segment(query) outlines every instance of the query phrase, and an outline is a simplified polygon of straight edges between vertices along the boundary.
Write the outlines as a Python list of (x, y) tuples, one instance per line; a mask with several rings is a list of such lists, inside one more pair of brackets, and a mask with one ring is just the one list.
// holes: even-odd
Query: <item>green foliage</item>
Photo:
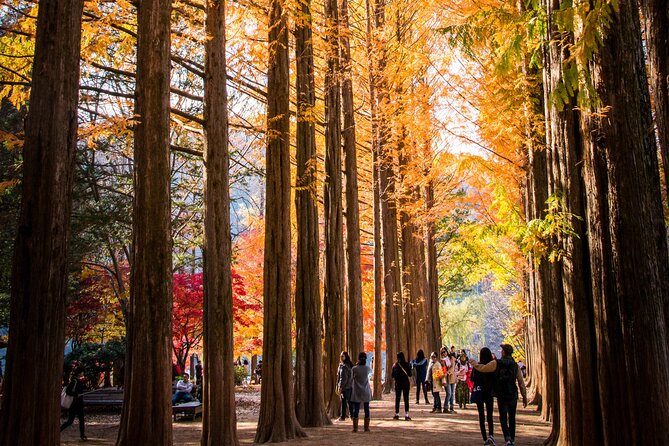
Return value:
[(83, 369), (84, 374), (89, 388), (93, 389), (98, 387), (100, 375), (102, 373), (111, 371), (115, 362), (122, 360), (125, 356), (125, 341), (113, 340), (104, 344), (92, 343), (85, 343), (75, 349), (65, 357), (64, 370), (64, 380), (66, 380), (71, 370), (76, 367)]
[(528, 222), (526, 227), (521, 236), (521, 245), (525, 253), (531, 253), (534, 257), (534, 261), (538, 264), (542, 259), (547, 258), (550, 262), (558, 261), (565, 254), (559, 243), (560, 239), (566, 237), (580, 237), (574, 230), (573, 223), (574, 220), (582, 220), (582, 218), (568, 211), (564, 196), (561, 192), (557, 192), (549, 197), (546, 203), (547, 207), (545, 217), (541, 219), (535, 219)]
[(246, 367), (242, 366), (235, 366), (234, 369), (234, 381), (235, 385), (242, 385), (244, 381), (248, 375), (248, 370)]

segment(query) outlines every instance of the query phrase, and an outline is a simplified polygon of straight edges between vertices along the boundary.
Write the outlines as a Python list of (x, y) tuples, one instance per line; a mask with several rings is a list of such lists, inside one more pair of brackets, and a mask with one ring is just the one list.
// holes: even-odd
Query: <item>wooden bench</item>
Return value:
[(188, 402), (172, 406), (174, 421), (177, 421), (177, 415), (181, 414), (184, 418), (188, 416), (191, 420), (195, 420), (196, 416), (202, 414), (202, 403), (197, 401)]
[(107, 388), (103, 388), (91, 391), (83, 394), (84, 406), (87, 407), (101, 407), (105, 408), (118, 407), (122, 407), (124, 395), (123, 394), (123, 389), (118, 389), (114, 387), (109, 387)]

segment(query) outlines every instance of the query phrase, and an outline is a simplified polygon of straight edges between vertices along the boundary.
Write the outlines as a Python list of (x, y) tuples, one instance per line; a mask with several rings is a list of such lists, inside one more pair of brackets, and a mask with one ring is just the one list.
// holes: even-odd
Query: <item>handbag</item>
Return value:
[(66, 387), (63, 387), (61, 394), (61, 408), (64, 409), (70, 409), (71, 406), (73, 402), (74, 398), (73, 396), (67, 394), (66, 389)]
[(472, 403), (482, 403), (483, 401), (483, 391), (481, 386), (480, 385), (478, 386), (474, 386), (473, 391), (472, 389), (471, 397), (470, 399)]

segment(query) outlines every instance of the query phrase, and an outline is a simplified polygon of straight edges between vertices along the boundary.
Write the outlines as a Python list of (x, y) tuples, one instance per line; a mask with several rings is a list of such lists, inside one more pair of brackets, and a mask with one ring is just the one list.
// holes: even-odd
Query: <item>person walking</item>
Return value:
[(462, 351), (460, 358), (456, 363), (455, 368), (455, 375), (457, 380), (456, 389), (456, 402), (461, 410), (463, 407), (465, 410), (469, 399), (469, 387), (467, 383), (467, 375), (469, 372), (470, 366), (466, 354)]
[(66, 422), (61, 425), (60, 430), (61, 432), (68, 427), (73, 424), (75, 417), (78, 418), (79, 422), (80, 437), (81, 441), (88, 441), (85, 433), (84, 410), (84, 405), (83, 394), (86, 389), (84, 382), (83, 370), (79, 368), (72, 373), (70, 381), (65, 390), (66, 394), (73, 397), (72, 402), (68, 410), (68, 418)]
[[(494, 373), (483, 373), (473, 369), (471, 375), (473, 383), (473, 390), (471, 396), (471, 401), (476, 404), (478, 411), (480, 428), (484, 443), (484, 446), (495, 446), (493, 418), (493, 399), (492, 390), (494, 378)], [(493, 359), (490, 349), (485, 347), (480, 350), (479, 359), (479, 364), (484, 365), (490, 363)], [(488, 430), (486, 430), (486, 419), (488, 424)]]
[(513, 347), (508, 344), (501, 344), (501, 358), (493, 360), (486, 364), (479, 364), (473, 360), (471, 362), (477, 372), (488, 373), (495, 372), (494, 379), (493, 390), (498, 402), (498, 408), (502, 430), (506, 441), (506, 446), (515, 446), (516, 413), (518, 398), (518, 391), (519, 387), (522, 397), (523, 407), (527, 407), (527, 397), (525, 385), (520, 369), (513, 358)]
[(425, 400), (425, 404), (429, 404), (428, 397), (427, 373), (428, 365), (428, 359), (425, 357), (423, 349), (418, 350), (416, 358), (412, 361), (412, 365), (415, 372), (416, 388), (416, 404), (419, 404), (421, 389), (423, 392)]
[(347, 416), (347, 408), (349, 408), (353, 384), (353, 379), (352, 372), (353, 364), (347, 351), (342, 351), (340, 355), (340, 362), (337, 374), (337, 390), (340, 396), (341, 402), (341, 414), (338, 421), (344, 421)]
[[(444, 386), (446, 394), (443, 410), (444, 413), (455, 413), (454, 408), (455, 387), (457, 381), (455, 375), (455, 353), (449, 353), (446, 347), (443, 347), (441, 351), (442, 357), (442, 365), (445, 370)], [(454, 350), (455, 346), (450, 348)]]
[(392, 419), (399, 420), (399, 413), (400, 399), (403, 395), (405, 412), (405, 420), (410, 421), (411, 419), (409, 415), (409, 401), (410, 379), (412, 372), (410, 364), (406, 362), (405, 356), (403, 352), (399, 352), (397, 355), (397, 361), (393, 366), (391, 375), (395, 383), (395, 415)]
[(441, 388), (444, 375), (443, 367), (437, 356), (437, 352), (431, 352), (430, 363), (427, 373), (427, 386), (431, 389), (433, 397), (433, 408), (430, 413), (441, 412), (442, 406), (441, 408), (440, 388)]
[(367, 355), (365, 352), (360, 352), (358, 356), (358, 362), (352, 369), (353, 385), (350, 400), (352, 404), (351, 416), (353, 423), (353, 432), (358, 432), (359, 415), (360, 405), (363, 404), (364, 408), (364, 431), (369, 433), (370, 417), (371, 417), (369, 403), (372, 397), (369, 381), (369, 376), (373, 371), (366, 365)]

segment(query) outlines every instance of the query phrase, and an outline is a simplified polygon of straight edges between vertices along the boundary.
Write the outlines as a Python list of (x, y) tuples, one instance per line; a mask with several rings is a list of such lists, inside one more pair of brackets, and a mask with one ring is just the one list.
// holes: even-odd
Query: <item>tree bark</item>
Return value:
[[(25, 138), (23, 155), (22, 203), (14, 252), (10, 304), (10, 329), (0, 422), (0, 445), (60, 445), (59, 423), (60, 403), (58, 398), (61, 388), (67, 284), (67, 248), (68, 244), (77, 136), (77, 110), (83, 0), (42, 0), (39, 5), (29, 111), (25, 123)], [(36, 359), (43, 366), (35, 367)]]
[(172, 253), (170, 202), (169, 114), (170, 74), (170, 17), (171, 3), (167, 0), (149, 0), (140, 2), (138, 6), (136, 98), (135, 111), (138, 122), (135, 129), (134, 167), (133, 238), (131, 281), (130, 323), (128, 328), (125, 396), (117, 445), (156, 444), (172, 444), (171, 375)]
[[(648, 59), (650, 70), (651, 92), (654, 100), (655, 122), (659, 146), (662, 157), (662, 165), (664, 173), (664, 184), (667, 197), (669, 197), (669, 3), (665, 0), (639, 0), (644, 21), (644, 34), (648, 52)], [(665, 307), (665, 311), (669, 311), (669, 307)]]
[(374, 254), (374, 319), (375, 323), (374, 334), (374, 355), (373, 386), (373, 400), (382, 400), (382, 382), (383, 362), (382, 358), (383, 342), (383, 313), (382, 290), (383, 275), (381, 229), (380, 195), (378, 161), (379, 155), (376, 88), (375, 90), (375, 70), (374, 56), (372, 48), (373, 43), (372, 30), (372, 6), (370, 0), (365, 0), (366, 12), (366, 52), (368, 60), (369, 84), (369, 94), (371, 122), (372, 168), (373, 220)]
[(330, 417), (338, 416), (340, 411), (340, 398), (335, 392), (336, 371), (339, 363), (339, 356), (344, 346), (344, 306), (344, 259), (341, 160), (341, 103), (339, 73), (339, 17), (337, 0), (326, 0), (325, 5), (327, 53), (327, 68), (325, 78), (326, 153), (325, 162), (326, 177), (324, 189), (325, 221), (326, 238), (325, 243), (325, 307), (324, 311), (325, 329), (325, 403)]
[(425, 226), (425, 258), (427, 282), (427, 289), (425, 298), (430, 310), (428, 313), (427, 322), (428, 344), (431, 351), (439, 352), (442, 345), (442, 339), (440, 322), (437, 259), (437, 253), (435, 235), (436, 232), (434, 219), (430, 216), (431, 211), (434, 206), (434, 188), (433, 181), (429, 180), (425, 189), (425, 205), (428, 216), (427, 222)]
[(307, 427), (318, 427), (331, 424), (324, 405), (323, 365), (322, 350), (321, 305), (319, 267), (319, 234), (316, 185), (317, 159), (314, 115), (315, 99), (314, 66), (312, 36), (312, 13), (310, 0), (302, 0), (296, 19), (295, 41), (296, 49), (297, 79), (297, 126), (296, 149), (297, 173), (295, 193), (297, 224), (297, 253), (295, 311), (297, 337), (295, 379), (296, 416), (301, 425)]
[(255, 443), (278, 442), (306, 436), (296, 417), (292, 385), (291, 342), (291, 275), (290, 166), (289, 75), (287, 19), (283, 0), (271, 0), (269, 12), (269, 43), (266, 177), (265, 247), (263, 283), (264, 309), (263, 367), (260, 414), (255, 439)]
[[(667, 257), (666, 229), (664, 224), (655, 136), (648, 130), (652, 128), (650, 101), (636, 4), (621, 3), (613, 13), (611, 28), (599, 52), (594, 55), (587, 68), (601, 104), (592, 101), (595, 110), (581, 114), (581, 131), (584, 136), (585, 155), (584, 170), (588, 204), (587, 229), (592, 279), (592, 298), (594, 305), (596, 345), (598, 362), (612, 366), (596, 368), (601, 401), (601, 414), (604, 444), (611, 445), (635, 443), (660, 444), (669, 428), (669, 401), (664, 396), (669, 394), (669, 357), (666, 320), (663, 307), (669, 291), (669, 263)], [(638, 398), (634, 388), (639, 382), (654, 390), (643, 400)], [(619, 407), (628, 408), (623, 415)]]
[(205, 171), (204, 268), (204, 355), (207, 361), (203, 392), (203, 411), (202, 446), (225, 445), (237, 445), (234, 374), (232, 281), (231, 276), (231, 254), (229, 167), (227, 92), (225, 4), (225, 0), (207, 0), (206, 5), (206, 26), (205, 56), (204, 107), (206, 146), (204, 156)]
[(342, 84), (343, 130), (343, 145), (345, 156), (346, 195), (346, 212), (348, 287), (347, 321), (346, 326), (347, 330), (346, 345), (350, 354), (355, 355), (364, 349), (362, 296), (359, 211), (358, 192), (356, 130), (354, 114), (353, 91), (351, 72), (351, 54), (349, 38), (350, 32), (348, 10), (348, 0), (340, 0), (340, 41)]
[(380, 53), (373, 53), (374, 67), (373, 72), (376, 94), (376, 105), (377, 121), (376, 125), (379, 156), (378, 162), (381, 211), (384, 275), (386, 342), (386, 363), (385, 392), (389, 392), (392, 382), (391, 371), (397, 352), (401, 350), (406, 350), (406, 336), (401, 301), (401, 284), (396, 202), (395, 204), (395, 177), (393, 165), (394, 161), (393, 151), (389, 143), (390, 131), (386, 109), (389, 102), (389, 97), (385, 72), (386, 62), (385, 45), (380, 36), (385, 26), (385, 5), (384, 0), (376, 0), (374, 4), (374, 25), (375, 37), (377, 41), (375, 45)]

